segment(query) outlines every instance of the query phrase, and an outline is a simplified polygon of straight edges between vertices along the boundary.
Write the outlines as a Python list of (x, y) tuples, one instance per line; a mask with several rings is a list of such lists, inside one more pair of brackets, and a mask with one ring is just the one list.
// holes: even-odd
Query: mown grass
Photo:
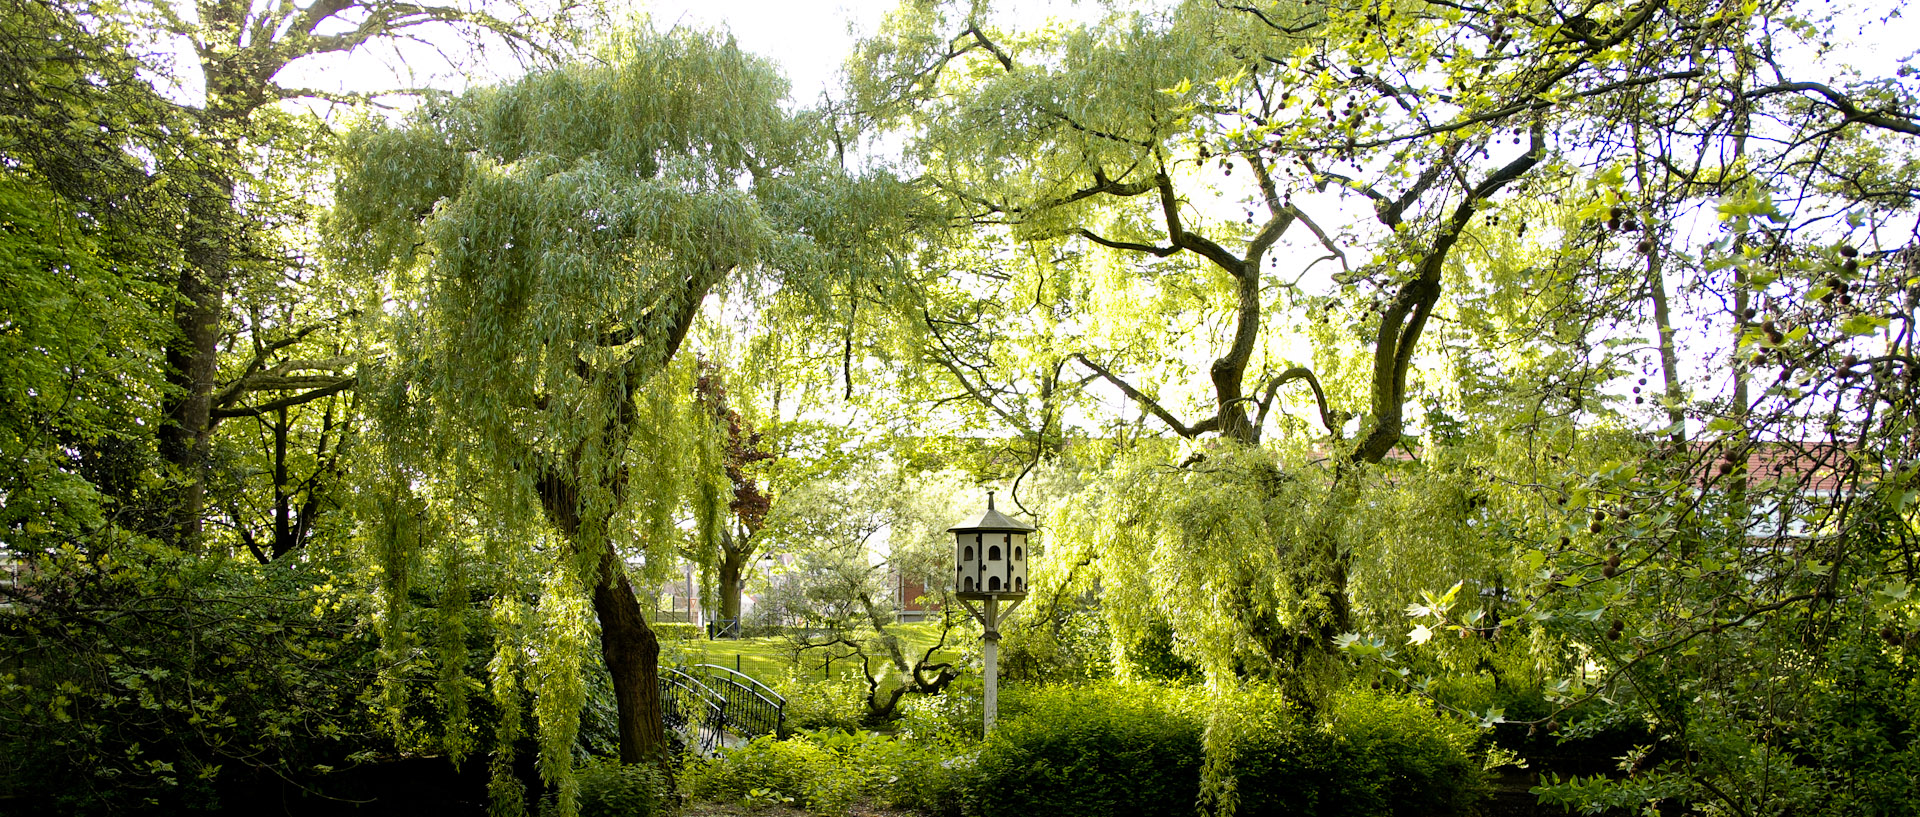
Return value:
[[(792, 642), (784, 636), (721, 640), (689, 639), (664, 644), (662, 664), (710, 664), (732, 668), (763, 682), (771, 682), (793, 674), (818, 679), (834, 679), (849, 671), (858, 672), (857, 660), (841, 658), (828, 664), (824, 650), (809, 650), (796, 660)], [(901, 638), (911, 660), (917, 658), (940, 640), (940, 626), (936, 623), (899, 624), (890, 629)], [(956, 631), (948, 637), (946, 647), (935, 653), (935, 661), (956, 661), (964, 635)], [(877, 653), (874, 658), (876, 672), (880, 669), (885, 654)]]

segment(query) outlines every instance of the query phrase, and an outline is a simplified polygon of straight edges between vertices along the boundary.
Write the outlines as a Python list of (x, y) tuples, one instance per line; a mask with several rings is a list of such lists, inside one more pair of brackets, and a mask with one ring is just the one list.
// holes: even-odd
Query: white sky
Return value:
[[(730, 31), (744, 51), (773, 59), (791, 82), (793, 102), (800, 107), (812, 105), (836, 83), (842, 64), (859, 38), (873, 35), (900, 0), (630, 0), (632, 12), (648, 15), (658, 31), (681, 26)], [(510, 78), (521, 70), (510, 53), (480, 54), (469, 44), (443, 34), (429, 34), (420, 42), (368, 45), (348, 56), (306, 59), (289, 67), (277, 78), (283, 86), (329, 90), (371, 91), (410, 87), (431, 87), (458, 92), (470, 81), (485, 82)], [(1021, 0), (996, 11), (996, 18), (1025, 30), (1050, 18), (1095, 19), (1103, 10), (1101, 4), (1087, 0)], [(198, 86), (181, 89), (189, 99), (199, 94)], [(179, 56), (184, 65), (192, 60), (184, 50)], [(194, 85), (198, 78), (186, 77), (184, 82)], [(627, 14), (615, 9), (616, 19)]]
[(896, 0), (664, 0), (639, 4), (661, 31), (682, 25), (698, 28), (724, 28), (733, 34), (743, 50), (773, 59), (781, 65), (792, 84), (792, 98), (803, 105), (812, 103), (834, 82), (841, 65), (858, 38), (876, 32), (888, 11), (897, 6)]

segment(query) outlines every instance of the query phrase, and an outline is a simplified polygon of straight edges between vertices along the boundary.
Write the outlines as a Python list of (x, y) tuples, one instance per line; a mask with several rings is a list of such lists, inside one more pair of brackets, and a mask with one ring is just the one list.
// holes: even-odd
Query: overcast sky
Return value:
[[(657, 31), (679, 26), (730, 31), (743, 50), (775, 60), (791, 83), (793, 101), (802, 106), (811, 105), (836, 82), (841, 66), (859, 38), (873, 35), (899, 0), (634, 0), (634, 9), (650, 16)], [(286, 87), (367, 92), (401, 88), (431, 87), (458, 92), (470, 81), (461, 70), (471, 71), (471, 81), (485, 83), (510, 78), (521, 70), (512, 55), (503, 51), (482, 56), (470, 44), (445, 32), (433, 32), (416, 42), (368, 44), (349, 55), (302, 60), (281, 73), (277, 80)], [(1038, 25), (1049, 18), (1090, 19), (1101, 13), (1101, 4), (1087, 0), (1021, 0), (996, 13), (1021, 29)], [(198, 77), (187, 71), (179, 95), (193, 101), (199, 94)], [(178, 59), (190, 64), (191, 56), (182, 42)]]

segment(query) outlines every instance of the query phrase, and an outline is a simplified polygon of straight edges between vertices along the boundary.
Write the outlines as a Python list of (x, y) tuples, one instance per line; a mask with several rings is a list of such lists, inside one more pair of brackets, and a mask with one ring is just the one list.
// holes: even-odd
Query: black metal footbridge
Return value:
[(785, 736), (784, 697), (756, 679), (732, 669), (712, 664), (697, 664), (679, 668), (662, 667), (659, 674), (662, 708), (667, 728), (680, 735), (689, 748), (696, 748), (702, 755), (711, 755), (720, 748), (737, 746), (762, 735)]

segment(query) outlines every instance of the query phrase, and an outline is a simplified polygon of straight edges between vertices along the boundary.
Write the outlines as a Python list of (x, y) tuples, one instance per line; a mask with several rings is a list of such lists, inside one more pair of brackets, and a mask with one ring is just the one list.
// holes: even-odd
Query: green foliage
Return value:
[(1419, 815), (1469, 815), (1481, 794), (1480, 767), (1473, 754), (1479, 736), (1471, 726), (1442, 713), (1418, 698), (1350, 689), (1335, 699), (1328, 728), (1334, 740), (1328, 766), (1340, 771), (1339, 795), (1323, 804), (1332, 814), (1407, 817)]
[(0, 514), (0, 528), (9, 531), (7, 549), (23, 555), (100, 530), (129, 509), (113, 502), (129, 503), (147, 493), (156, 477), (151, 468), (151, 437), (135, 423), (152, 415), (161, 364), (145, 339), (162, 331), (156, 290), (117, 264), (71, 202), (10, 172), (0, 179), (0, 326), (0, 359), (7, 360), (7, 375), (0, 382), (0, 487), (8, 498)]
[(1151, 622), (1140, 636), (1122, 646), (1121, 655), (1129, 677), (1141, 680), (1168, 683), (1188, 683), (1199, 679), (1200, 671), (1198, 664), (1179, 655), (1175, 647), (1175, 633), (1172, 626), (1164, 622)]
[(1293, 703), (1271, 688), (1254, 686), (1221, 695), (1209, 709), (1206, 726), (1206, 754), (1201, 776), (1200, 800), (1213, 814), (1258, 815), (1318, 815), (1339, 807), (1345, 791), (1344, 769), (1333, 765), (1335, 737), (1328, 731), (1317, 728)]
[[(1725, 640), (1740, 642), (1737, 654), (1718, 644), (1661, 669), (1636, 667), (1630, 673), (1632, 696), (1563, 729), (1575, 739), (1624, 723), (1640, 727), (1642, 738), (1618, 753), (1610, 772), (1551, 775), (1537, 791), (1543, 801), (1575, 808), (1617, 807), (1643, 810), (1651, 803), (1713, 801), (1724, 797), (1758, 815), (1914, 814), (1911, 792), (1920, 772), (1914, 703), (1920, 675), (1912, 663), (1909, 634), (1898, 629), (1876, 632), (1843, 615), (1819, 654), (1803, 653), (1801, 636), (1780, 644), (1759, 628)], [(1720, 680), (1703, 674), (1757, 657), (1767, 661), (1805, 660), (1807, 669), (1790, 678), (1752, 673)]]
[[(1112, 642), (1104, 617), (1098, 608), (1069, 601), (1049, 610), (1038, 596), (1030, 596), (1021, 613), (1002, 628), (1003, 637), (999, 654), (1001, 677), (1006, 680), (1037, 685), (1106, 679), (1112, 675)], [(1194, 668), (1189, 664), (1180, 675), (1189, 674)], [(1164, 648), (1171, 650), (1171, 631)], [(1179, 657), (1168, 653), (1169, 660), (1179, 661)], [(1134, 672), (1144, 671), (1136, 665)]]
[(700, 624), (685, 622), (665, 622), (651, 624), (652, 628), (658, 637), (664, 641), (677, 641), (682, 642), (704, 640), (707, 636), (707, 628)]
[(0, 527), (6, 533), (0, 556), (24, 557), (117, 525), (136, 530), (152, 524), (154, 494), (166, 476), (155, 467), (153, 436), (165, 368), (160, 345), (169, 335), (170, 294), (160, 283), (177, 271), (180, 247), (171, 226), (179, 217), (180, 195), (154, 179), (146, 160), (193, 165), (191, 140), (169, 134), (172, 112), (135, 73), (138, 66), (126, 50), (131, 33), (114, 24), (91, 22), (89, 6), (10, 0), (0, 4), (0, 158), (0, 357), (6, 373), (0, 379)]
[(786, 804), (818, 814), (843, 815), (858, 801), (870, 799), (931, 814), (950, 811), (958, 801), (959, 773), (954, 770), (952, 745), (938, 741), (919, 741), (863, 731), (820, 730), (782, 739), (766, 736), (737, 749), (723, 751), (719, 757), (690, 765), (685, 775), (690, 793), (695, 797), (752, 804)]
[(1235, 815), (1321, 815), (1325, 817), (1434, 817), (1472, 814), (1484, 793), (1477, 748), (1480, 736), (1473, 727), (1417, 698), (1358, 689), (1345, 690), (1335, 696), (1324, 720), (1317, 722), (1271, 688), (1252, 687), (1220, 696), (1213, 705), (1208, 724), (1208, 758), (1202, 796), (1221, 814), (1230, 801)]
[(981, 746), (972, 798), (983, 817), (1035, 814), (1102, 815), (1121, 813), (1144, 815), (1191, 815), (1198, 790), (1202, 734), (1196, 694), (1156, 684), (1102, 684), (1054, 687), (1028, 695), (1017, 714), (1006, 716)]
[(1795, 808), (1800, 814), (1911, 814), (1920, 809), (1911, 794), (1920, 786), (1920, 667), (1915, 660), (1912, 635), (1894, 633), (1905, 649), (1888, 651), (1884, 635), (1855, 626), (1829, 644), (1823, 660), (1832, 673), (1832, 683), (1815, 691), (1787, 743), (1803, 764), (1818, 770), (1806, 803)]
[(1126, 669), (1179, 676), (1198, 668), (1216, 678), (1243, 676), (1286, 681), (1305, 699), (1319, 698), (1336, 685), (1340, 670), (1327, 653), (1333, 639), (1351, 625), (1353, 614), (1345, 582), (1369, 550), (1392, 543), (1346, 517), (1346, 509), (1373, 497), (1360, 493), (1371, 483), (1364, 472), (1342, 475), (1315, 466), (1292, 464), (1306, 453), (1224, 449), (1191, 468), (1170, 468), (1150, 453), (1124, 463), (1053, 513), (1047, 556), (1035, 589), (1050, 593), (1059, 567), (1086, 560), (1095, 566), (1104, 591), (1101, 607)]
[(1317, 718), (1271, 687), (1255, 686), (1225, 693), (1153, 684), (1101, 684), (1055, 686), (1020, 697), (1008, 707), (1000, 726), (981, 746), (967, 801), (979, 814), (1082, 813), (1188, 814), (1199, 804), (1203, 813), (1251, 815), (1323, 815), (1327, 817), (1399, 817), (1471, 814), (1483, 794), (1475, 728), (1417, 698), (1360, 690), (1340, 691)]
[(0, 767), (0, 794), (59, 813), (119, 813), (150, 808), (200, 809), (219, 806), (222, 789), (264, 778), (320, 785), (325, 774), (380, 750), (367, 696), (378, 668), (375, 634), (366, 626), (366, 611), (334, 560), (257, 566), (195, 558), (133, 541), (96, 557), (71, 548), (35, 560), (21, 587), (29, 599), (0, 614), (8, 625), (0, 633)]
[[(959, 744), (976, 742), (981, 738), (984, 725), (984, 694), (983, 679), (970, 674), (958, 678), (940, 695), (907, 697), (899, 706), (899, 718), (890, 725), (895, 733), (920, 741), (936, 740)], [(1003, 712), (1015, 709), (1021, 696), (1020, 687), (1007, 687), (1004, 683), (1000, 688), (1000, 703)]]
[(789, 729), (800, 731), (827, 730), (855, 730), (864, 725), (866, 719), (865, 692), (863, 685), (846, 676), (836, 680), (825, 680), (814, 677), (801, 677), (797, 672), (776, 680), (770, 685), (786, 699), (785, 718)]
[[(669, 785), (656, 764), (621, 764), (616, 761), (596, 758), (587, 761), (576, 771), (578, 783), (577, 805), (579, 817), (654, 817), (670, 813)], [(543, 798), (540, 810), (541, 817), (551, 817), (559, 811), (556, 798)]]

